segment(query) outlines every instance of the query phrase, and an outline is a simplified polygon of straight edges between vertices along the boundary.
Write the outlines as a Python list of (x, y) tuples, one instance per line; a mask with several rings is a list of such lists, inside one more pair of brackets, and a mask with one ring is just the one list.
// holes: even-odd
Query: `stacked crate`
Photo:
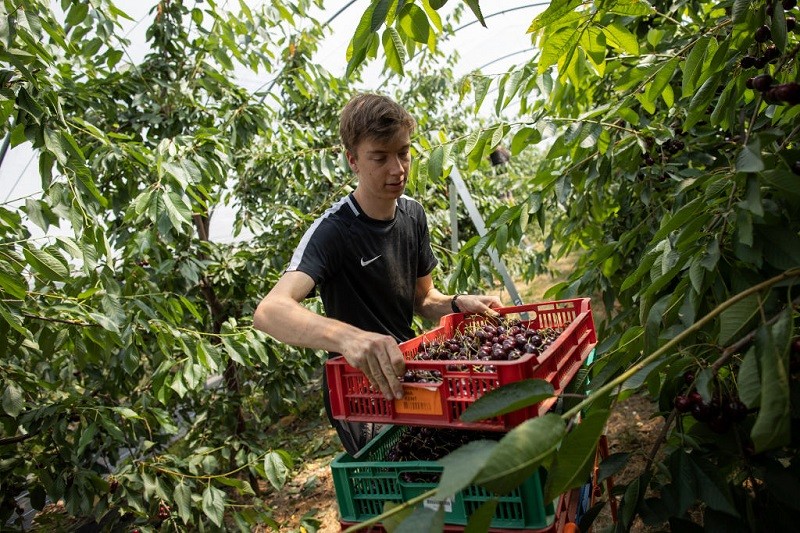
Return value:
[[(422, 472), (441, 473), (444, 468), (435, 461), (387, 461), (387, 454), (405, 432), (419, 426), (428, 427), (498, 432), (498, 438), (524, 421), (547, 412), (556, 401), (555, 397), (497, 417), (470, 423), (460, 420), (461, 414), (482, 395), (507, 384), (526, 379), (543, 379), (552, 384), (556, 395), (564, 390), (597, 343), (595, 330), (588, 297), (501, 308), (497, 310), (504, 321), (514, 316), (526, 328), (540, 330), (555, 328), (562, 330), (553, 343), (540, 353), (527, 353), (514, 360), (418, 360), (418, 354), (428, 346), (472, 332), (496, 319), (478, 315), (451, 314), (443, 317), (439, 326), (399, 345), (405, 357), (407, 373), (421, 372), (438, 375), (436, 383), (404, 383), (404, 399), (387, 401), (381, 393), (372, 387), (362, 372), (352, 367), (341, 357), (328, 360), (326, 367), (333, 417), (345, 420), (393, 425), (373, 440), (355, 457), (340, 453), (331, 465), (342, 524), (358, 523), (382, 514), (384, 502), (402, 503), (437, 486), (437, 481), (416, 480), (410, 474)], [(510, 530), (550, 530), (557, 522), (563, 498), (556, 502), (543, 502), (544, 475), (537, 472), (512, 492), (500, 497), (492, 523), (493, 531)], [(446, 502), (424, 502), (433, 508), (444, 505), (447, 526), (463, 526), (478, 507), (495, 496), (479, 486), (470, 486)]]

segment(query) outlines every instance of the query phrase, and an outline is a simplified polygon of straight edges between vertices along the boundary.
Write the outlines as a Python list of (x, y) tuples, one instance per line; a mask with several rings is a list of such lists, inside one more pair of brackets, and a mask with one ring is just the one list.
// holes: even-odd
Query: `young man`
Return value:
[[(433, 286), (431, 273), (437, 263), (431, 249), (426, 217), (421, 205), (403, 194), (409, 174), (411, 135), (417, 124), (407, 111), (389, 98), (373, 94), (359, 94), (345, 106), (340, 119), (340, 133), (348, 164), (359, 180), (354, 192), (338, 201), (311, 225), (300, 242), (284, 274), (258, 306), (254, 314), (254, 327), (287, 344), (327, 351), (333, 355), (343, 355), (350, 365), (363, 371), (369, 381), (389, 399), (401, 398), (403, 391), (400, 379), (404, 372), (405, 362), (397, 344), (414, 336), (411, 326), (414, 312), (434, 321), (451, 312), (497, 314), (492, 309), (502, 305), (498, 297), (477, 295), (444, 295)], [(354, 454), (372, 438), (374, 430), (371, 424), (346, 423), (331, 418), (327, 383), (323, 382), (325, 402), (329, 417), (348, 453)], [(326, 316), (320, 316), (300, 304), (315, 288), (319, 290)]]

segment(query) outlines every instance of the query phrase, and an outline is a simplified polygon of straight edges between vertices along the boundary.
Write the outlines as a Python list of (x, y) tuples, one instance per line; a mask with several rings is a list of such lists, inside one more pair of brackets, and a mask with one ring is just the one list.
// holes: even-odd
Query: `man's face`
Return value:
[(365, 139), (355, 148), (356, 154), (347, 151), (347, 158), (351, 168), (359, 179), (358, 187), (371, 199), (396, 199), (403, 194), (407, 182), (411, 159), (410, 152), (410, 132), (406, 130), (400, 130), (390, 139)]

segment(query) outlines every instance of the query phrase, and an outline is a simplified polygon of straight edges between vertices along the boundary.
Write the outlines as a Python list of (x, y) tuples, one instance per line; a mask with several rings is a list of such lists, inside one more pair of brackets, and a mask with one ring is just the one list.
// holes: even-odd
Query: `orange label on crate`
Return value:
[(394, 406), (397, 413), (410, 414), (439, 415), (443, 414), (441, 402), (439, 397), (438, 388), (434, 388), (413, 386), (403, 386), (404, 397), (399, 400), (395, 400)]

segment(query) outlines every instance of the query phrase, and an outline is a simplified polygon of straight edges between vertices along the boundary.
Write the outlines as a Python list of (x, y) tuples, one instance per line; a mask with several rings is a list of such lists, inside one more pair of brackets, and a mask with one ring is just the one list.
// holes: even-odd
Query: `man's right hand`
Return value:
[(350, 365), (362, 371), (373, 386), (379, 389), (387, 400), (398, 399), (402, 398), (403, 392), (402, 384), (400, 380), (405, 371), (405, 361), (401, 351), (393, 337), (386, 335), (360, 330), (358, 334), (349, 336), (340, 352)]

